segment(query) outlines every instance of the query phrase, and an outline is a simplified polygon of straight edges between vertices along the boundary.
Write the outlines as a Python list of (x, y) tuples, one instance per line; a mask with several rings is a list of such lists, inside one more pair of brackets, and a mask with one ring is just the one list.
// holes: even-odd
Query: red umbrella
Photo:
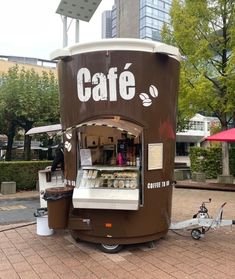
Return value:
[(213, 135), (207, 137), (206, 140), (211, 141), (220, 141), (231, 142), (235, 141), (235, 128), (231, 128), (233, 129), (226, 130)]

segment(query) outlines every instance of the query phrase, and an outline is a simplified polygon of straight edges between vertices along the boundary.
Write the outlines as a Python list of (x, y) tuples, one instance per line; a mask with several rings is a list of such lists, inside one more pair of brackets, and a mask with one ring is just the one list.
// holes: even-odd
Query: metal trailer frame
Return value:
[(215, 229), (219, 228), (223, 226), (230, 226), (235, 225), (235, 220), (225, 220), (221, 217), (223, 217), (223, 209), (226, 204), (226, 202), (221, 205), (217, 211), (215, 218), (210, 217), (206, 206), (205, 203), (210, 203), (212, 199), (208, 199), (210, 200), (206, 202), (202, 202), (198, 212), (194, 215), (192, 219), (190, 219), (174, 223), (171, 223), (169, 230), (175, 231), (176, 230), (180, 230), (184, 229), (191, 230), (191, 234), (192, 238), (198, 240), (206, 235), (204, 234), (211, 229)]

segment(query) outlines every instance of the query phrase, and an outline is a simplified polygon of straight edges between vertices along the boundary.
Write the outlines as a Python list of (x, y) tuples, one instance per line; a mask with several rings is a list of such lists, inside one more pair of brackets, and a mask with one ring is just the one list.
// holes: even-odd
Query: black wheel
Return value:
[(122, 248), (124, 246), (117, 244), (116, 245), (102, 244), (101, 242), (100, 247), (101, 251), (103, 251), (103, 252), (111, 254), (119, 252)]
[(198, 240), (200, 239), (202, 234), (200, 230), (198, 229), (194, 229), (191, 231), (191, 235), (193, 239)]
[(148, 248), (151, 248), (149, 249), (154, 248), (156, 247), (156, 246), (154, 241), (150, 241), (149, 243), (148, 241)]
[(76, 230), (70, 230), (70, 233), (72, 237), (76, 242), (80, 242), (80, 240), (78, 236), (77, 237), (77, 233)]

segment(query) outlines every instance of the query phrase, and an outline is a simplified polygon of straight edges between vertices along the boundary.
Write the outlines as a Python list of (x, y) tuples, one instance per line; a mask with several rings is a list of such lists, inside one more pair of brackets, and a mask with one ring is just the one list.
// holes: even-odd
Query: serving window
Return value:
[(74, 207), (83, 208), (97, 208), (118, 209), (137, 210), (141, 202), (142, 190), (140, 186), (141, 182), (142, 143), (142, 128), (134, 124), (124, 121), (119, 120), (119, 124), (111, 118), (111, 122), (105, 119), (105, 124), (100, 119), (100, 122), (89, 122), (89, 125), (84, 125), (78, 129), (79, 147), (79, 152), (77, 177), (73, 200)]

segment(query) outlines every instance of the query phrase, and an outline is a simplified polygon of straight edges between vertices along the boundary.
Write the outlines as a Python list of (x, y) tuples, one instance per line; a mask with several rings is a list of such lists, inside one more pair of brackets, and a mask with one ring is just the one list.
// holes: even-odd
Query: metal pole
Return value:
[(79, 20), (77, 19), (76, 18), (75, 25), (76, 23), (75, 28), (75, 43), (78, 43), (79, 41)]
[(67, 16), (63, 16), (62, 18), (63, 22), (63, 47), (67, 47), (68, 43), (68, 39), (67, 28)]

